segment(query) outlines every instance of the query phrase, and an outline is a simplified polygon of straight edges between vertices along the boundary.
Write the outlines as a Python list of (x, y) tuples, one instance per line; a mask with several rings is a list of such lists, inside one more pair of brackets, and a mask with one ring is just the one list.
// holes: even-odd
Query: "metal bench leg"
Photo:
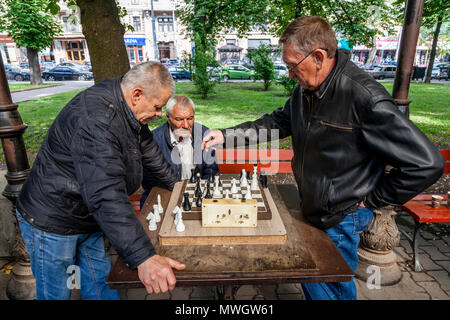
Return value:
[(418, 248), (419, 244), (419, 236), (421, 228), (425, 225), (425, 224), (415, 221), (415, 227), (414, 231), (412, 247), (413, 247), (414, 267), (415, 272), (421, 272), (423, 269), (420, 263), (419, 258)]

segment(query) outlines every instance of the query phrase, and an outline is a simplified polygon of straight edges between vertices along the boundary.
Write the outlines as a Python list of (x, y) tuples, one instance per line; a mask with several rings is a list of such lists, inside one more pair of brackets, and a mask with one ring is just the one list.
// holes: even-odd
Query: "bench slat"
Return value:
[[(276, 162), (264, 163), (258, 162), (258, 174), (263, 168), (266, 173), (292, 173), (292, 168), (290, 162)], [(253, 163), (218, 163), (220, 174), (229, 173), (240, 173), (244, 169), (247, 171), (253, 172)]]
[(219, 149), (215, 151), (219, 163), (226, 161), (259, 161), (290, 161), (293, 156), (293, 149)]
[(421, 223), (449, 222), (450, 222), (450, 215), (449, 213), (450, 209), (444, 205), (439, 208), (434, 208), (429, 205), (424, 204), (417, 201), (412, 200), (401, 206), (402, 209), (406, 211), (417, 221)]

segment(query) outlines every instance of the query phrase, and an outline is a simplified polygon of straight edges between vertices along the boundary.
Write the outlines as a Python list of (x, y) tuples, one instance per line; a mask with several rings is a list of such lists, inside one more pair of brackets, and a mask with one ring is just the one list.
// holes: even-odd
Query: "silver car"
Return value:
[(377, 66), (372, 70), (370, 70), (366, 71), (376, 79), (380, 79), (381, 80), (387, 78), (395, 78), (396, 72), (396, 66), (389, 65), (383, 66)]

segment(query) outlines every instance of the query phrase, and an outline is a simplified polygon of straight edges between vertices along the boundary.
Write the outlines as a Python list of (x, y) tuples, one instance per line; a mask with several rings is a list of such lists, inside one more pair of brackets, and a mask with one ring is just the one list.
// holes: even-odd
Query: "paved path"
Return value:
[[(74, 90), (86, 88), (92, 86), (94, 83), (94, 81), (59, 81), (51, 82), (45, 81), (45, 83), (55, 83), (60, 84), (59, 86), (46, 88), (36, 89), (17, 92), (12, 93), (12, 99), (14, 103), (17, 103), (34, 99), (42, 97)], [(14, 81), (10, 81), (10, 83), (18, 83)]]

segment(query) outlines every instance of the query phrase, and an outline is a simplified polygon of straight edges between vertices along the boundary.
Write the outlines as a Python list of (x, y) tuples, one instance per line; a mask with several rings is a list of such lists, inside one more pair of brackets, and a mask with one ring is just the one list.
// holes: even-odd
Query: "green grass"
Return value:
[(55, 86), (55, 84), (51, 83), (46, 83), (39, 85), (33, 85), (26, 83), (12, 83), (14, 84), (9, 84), (10, 92), (13, 92), (21, 90), (30, 89), (41, 88), (51, 86)]
[[(257, 119), (262, 115), (284, 105), (288, 97), (285, 95), (282, 87), (274, 85), (266, 92), (262, 91), (263, 83), (223, 83), (216, 86), (215, 91), (207, 99), (203, 99), (196, 93), (194, 85), (190, 82), (178, 82), (176, 94), (181, 95), (186, 95), (192, 98), (196, 106), (196, 120), (213, 129), (220, 129), (236, 125), (245, 121)], [(430, 140), (438, 146), (448, 148), (450, 144), (450, 105), (449, 101), (450, 93), (450, 86), (434, 84), (411, 83), (409, 98), (413, 101), (410, 106), (410, 116), (412, 121), (428, 136)], [(66, 103), (81, 90), (77, 90), (51, 96), (44, 97), (30, 101), (19, 103), (19, 109), (23, 122), (27, 124), (29, 128), (25, 131), (24, 139), (30, 161), (32, 161), (40, 146), (49, 128), (56, 116)], [(280, 148), (290, 148), (290, 137), (279, 142)], [(165, 117), (149, 125), (153, 129), (165, 121)], [(391, 94), (393, 83), (382, 83)], [(3, 149), (0, 153), (0, 163), (4, 165)]]

